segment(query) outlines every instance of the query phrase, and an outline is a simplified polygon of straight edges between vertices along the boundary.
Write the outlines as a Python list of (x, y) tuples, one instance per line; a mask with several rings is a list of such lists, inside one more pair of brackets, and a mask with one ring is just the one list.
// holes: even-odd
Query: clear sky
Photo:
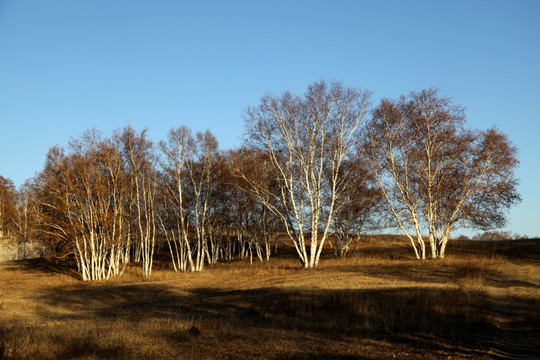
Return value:
[(531, 236), (540, 236), (540, 0), (400, 1), (333, 1), (255, 0), (237, 1), (37, 0), (0, 0), (0, 175), (12, 179), (17, 186), (42, 169), (47, 149), (56, 144), (65, 146), (71, 137), (78, 137), (85, 129), (96, 127), (108, 135), (115, 129), (130, 124), (138, 130), (148, 127), (152, 140), (162, 140), (170, 128), (185, 125), (195, 130), (211, 129), (224, 149), (238, 146), (243, 132), (243, 111), (248, 106), (254, 106), (266, 92), (280, 93), (285, 90), (303, 94), (308, 84), (322, 79), (343, 81), (346, 85), (373, 90), (373, 102), (383, 97), (395, 98), (410, 91), (435, 86), (457, 103), (466, 106), (469, 127), (484, 129), (496, 125), (520, 148), (521, 167), (518, 172), (523, 203), (510, 211), (508, 231)]

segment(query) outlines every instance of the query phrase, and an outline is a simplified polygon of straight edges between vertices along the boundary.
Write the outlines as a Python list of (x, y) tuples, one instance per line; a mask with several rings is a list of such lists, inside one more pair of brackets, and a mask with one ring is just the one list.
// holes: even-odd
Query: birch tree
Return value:
[(36, 225), (35, 231), (46, 248), (49, 256), (62, 256), (73, 250), (72, 238), (70, 235), (70, 225), (66, 215), (68, 205), (63, 194), (65, 183), (62, 176), (65, 167), (63, 165), (66, 157), (65, 150), (59, 146), (54, 146), (47, 151), (44, 169), (31, 180), (32, 195), (31, 199), (32, 205), (36, 213), (35, 221)]
[(225, 254), (226, 248), (234, 235), (236, 224), (234, 220), (234, 212), (236, 208), (233, 201), (234, 192), (235, 188), (231, 178), (228, 159), (225, 155), (220, 152), (218, 152), (211, 179), (210, 208), (209, 218), (207, 223), (208, 245), (208, 264), (215, 264), (221, 259), (227, 259)]
[(262, 98), (259, 105), (246, 110), (246, 132), (249, 145), (253, 148), (267, 153), (280, 185), (279, 207), (266, 200), (270, 195), (255, 182), (251, 182), (251, 190), (281, 221), (298, 254), (301, 265), (304, 269), (309, 269), (317, 266), (331, 225), (336, 203), (346, 184), (341, 169), (343, 162), (349, 155), (354, 143), (354, 136), (365, 116), (368, 103), (369, 93), (361, 90), (345, 87), (340, 83), (321, 82), (310, 85), (304, 96), (296, 96), (286, 92), (280, 96), (268, 95)]
[(167, 215), (166, 225), (163, 218), (160, 219), (161, 226), (166, 237), (175, 271), (186, 271), (189, 267), (193, 272), (195, 269), (190, 242), (188, 235), (189, 231), (189, 211), (186, 199), (186, 190), (187, 162), (191, 160), (193, 141), (191, 130), (184, 126), (169, 130), (167, 142), (164, 141), (160, 142), (160, 149), (163, 154), (162, 165), (166, 194), (164, 198)]
[(161, 218), (161, 225), (167, 237), (171, 254), (175, 268), (184, 271), (188, 268), (192, 271), (203, 271), (205, 260), (211, 263), (217, 262), (217, 254), (213, 251), (217, 249), (216, 239), (222, 234), (217, 234), (210, 229), (212, 211), (216, 197), (217, 185), (216, 177), (219, 176), (219, 166), (220, 158), (217, 141), (210, 131), (198, 132), (193, 137), (189, 128), (181, 127), (169, 132), (167, 142), (160, 142), (160, 148), (163, 154), (162, 165), (167, 192), (167, 207), (174, 213), (166, 220)]
[(194, 271), (202, 271), (204, 267), (205, 257), (211, 260), (208, 247), (209, 233), (208, 225), (213, 204), (212, 197), (215, 193), (215, 181), (216, 173), (220, 159), (218, 148), (218, 142), (209, 130), (205, 132), (198, 132), (192, 142), (190, 148), (191, 154), (190, 159), (186, 163), (187, 174), (191, 201), (191, 222), (195, 232), (196, 243), (194, 251)]
[(351, 250), (355, 249), (363, 231), (376, 230), (380, 228), (380, 215), (382, 195), (372, 174), (362, 156), (355, 156), (351, 160), (344, 163), (344, 174), (349, 177), (342, 195), (337, 201), (335, 214), (333, 218), (333, 241), (329, 242), (334, 251), (335, 255), (340, 257), (344, 256)]
[(36, 203), (41, 209), (38, 220), (42, 231), (51, 240), (64, 248), (69, 247), (74, 255), (83, 280), (96, 280), (109, 279), (111, 275), (120, 275), (120, 250), (125, 240), (123, 228), (125, 213), (121, 207), (122, 203), (120, 197), (123, 191), (123, 168), (120, 154), (110, 141), (101, 140), (97, 131), (88, 131), (79, 139), (70, 142), (70, 153), (66, 155), (63, 149), (55, 147), (49, 151), (45, 170), (39, 175), (35, 182), (36, 192)]
[(137, 240), (136, 244), (139, 248), (141, 257), (144, 277), (148, 277), (151, 275), (156, 239), (157, 226), (156, 209), (157, 174), (155, 165), (156, 161), (153, 144), (148, 138), (146, 129), (138, 133), (132, 128), (128, 126), (115, 134), (116, 141), (118, 142), (123, 155), (127, 173), (131, 188), (130, 200), (135, 230), (134, 234)]
[(22, 243), (23, 247), (22, 254), (19, 254), (19, 259), (26, 259), (28, 255), (28, 244), (31, 239), (31, 251), (35, 257), (35, 246), (33, 234), (35, 227), (36, 212), (32, 201), (33, 189), (30, 181), (26, 181), (19, 189), (17, 199), (17, 215), (15, 221), (15, 227), (19, 240), (19, 244)]
[[(237, 230), (237, 234), (240, 259), (252, 254), (250, 249), (255, 248), (256, 254), (261, 262), (265, 259), (269, 262), (271, 254), (271, 241), (279, 235), (280, 230), (278, 218), (269, 210), (269, 206), (279, 208), (278, 198), (280, 191), (273, 166), (265, 152), (257, 151), (251, 151), (245, 147), (229, 153), (230, 168), (235, 175), (231, 180), (234, 184), (231, 202), (231, 207), (234, 213), (234, 223)], [(256, 196), (251, 189), (254, 187), (258, 189)]]
[(495, 129), (484, 131), (473, 131), (464, 129), (465, 119), (464, 107), (452, 104), (450, 98), (440, 97), (436, 88), (417, 92), (411, 92), (408, 97), (403, 96), (397, 100), (383, 99), (365, 128), (363, 150), (377, 179), (389, 209), (399, 227), (411, 241), (417, 258), (425, 259), (426, 255), (423, 231), (428, 233), (433, 258), (444, 257), (446, 245), (453, 230), (461, 226), (488, 228), (504, 225), (506, 210), (520, 200), (514, 171), (518, 164), (517, 150), (503, 133)]

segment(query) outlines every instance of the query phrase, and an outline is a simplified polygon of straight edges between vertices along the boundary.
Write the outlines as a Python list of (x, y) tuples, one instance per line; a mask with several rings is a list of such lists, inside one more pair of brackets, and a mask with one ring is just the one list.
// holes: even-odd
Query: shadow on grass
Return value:
[(526, 240), (515, 240), (495, 241), (487, 242), (491, 244), (490, 245), (495, 247), (495, 251), (505, 256), (510, 260), (527, 261), (536, 262), (536, 263), (540, 262), (540, 239), (528, 239)]
[(524, 281), (517, 280), (513, 279), (511, 280), (499, 279), (495, 276), (489, 279), (489, 281), (490, 285), (496, 287), (500, 288), (519, 287), (536, 289), (540, 289), (540, 285), (535, 283)]
[[(119, 320), (133, 324), (150, 320), (176, 321), (195, 325), (200, 328), (201, 337), (208, 335), (231, 338), (255, 331), (291, 332), (337, 340), (355, 337), (389, 341), (422, 349), (441, 350), (483, 357), (493, 353), (511, 357), (518, 355), (535, 356), (539, 352), (538, 343), (540, 336), (540, 317), (538, 313), (538, 302), (514, 298), (489, 299), (483, 292), (464, 292), (458, 289), (439, 289), (415, 287), (390, 289), (332, 291), (324, 290), (294, 291), (272, 288), (227, 291), (220, 289), (202, 288), (188, 291), (160, 284), (147, 284), (124, 286), (87, 286), (82, 284), (53, 289), (40, 296), (41, 307), (37, 311), (38, 318), (46, 322), (89, 320), (97, 322)], [(167, 339), (172, 344), (184, 341), (187, 337), (165, 327), (152, 330), (153, 336)], [(507, 321), (504, 327), (493, 321), (494, 312), (501, 312)]]
[(74, 258), (67, 257), (65, 258), (39, 258), (23, 260), (17, 260), (13, 262), (13, 266), (6, 266), (6, 270), (23, 270), (29, 273), (34, 273), (39, 272), (47, 274), (60, 274), (67, 275), (76, 279), (81, 279), (80, 273), (76, 271), (77, 266)]

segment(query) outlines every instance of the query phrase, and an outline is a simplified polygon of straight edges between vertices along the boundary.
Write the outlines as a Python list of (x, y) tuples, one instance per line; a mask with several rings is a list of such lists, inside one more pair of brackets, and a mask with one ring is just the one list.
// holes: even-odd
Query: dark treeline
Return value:
[(144, 275), (150, 277), (155, 251), (167, 249), (175, 271), (202, 271), (205, 265), (235, 259), (269, 261), (279, 239), (286, 237), (296, 249), (301, 266), (307, 269), (317, 266), (323, 246), (328, 242), (338, 257), (353, 249), (361, 233), (388, 227), (399, 227), (410, 239), (416, 258), (426, 259), (425, 232), (434, 258), (443, 257), (451, 233), (461, 226), (490, 230), (504, 225), (506, 210), (520, 200), (514, 171), (518, 163), (516, 147), (499, 130), (475, 131), (466, 129), (464, 110), (432, 89), (414, 92), (395, 100), (384, 99), (375, 107), (370, 107), (369, 92), (323, 81), (310, 85), (303, 96), (287, 93), (264, 96), (257, 106), (248, 108), (245, 113), (246, 135), (241, 148), (223, 151), (211, 131), (193, 133), (185, 126), (171, 129), (165, 140), (155, 143), (149, 139), (146, 130), (138, 131), (128, 126), (105, 138), (98, 130), (89, 130), (65, 147), (52, 147), (48, 152), (43, 170), (17, 190), (9, 179), (0, 177), (0, 236), (40, 242), (50, 256), (74, 255), (83, 280), (98, 280), (120, 275), (129, 262), (141, 262)]

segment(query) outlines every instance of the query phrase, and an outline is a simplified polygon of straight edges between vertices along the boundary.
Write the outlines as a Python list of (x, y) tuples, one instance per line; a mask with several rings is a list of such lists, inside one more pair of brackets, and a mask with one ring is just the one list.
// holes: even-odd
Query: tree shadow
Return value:
[(449, 279), (459, 279), (467, 275), (466, 270), (450, 266), (425, 266), (425, 263), (418, 261), (417, 266), (411, 266), (409, 262), (405, 267), (403, 263), (389, 261), (389, 262), (370, 264), (371, 263), (364, 264), (360, 263), (355, 265), (337, 266), (331, 270), (341, 273), (351, 273), (389, 280), (398, 280), (408, 282), (415, 282), (421, 284), (447, 284)]
[(496, 252), (505, 256), (510, 260), (525, 261), (536, 263), (540, 263), (540, 239), (528, 239), (524, 240), (515, 240), (495, 241), (491, 241), (487, 242), (490, 246), (494, 247)]
[(498, 288), (521, 287), (525, 288), (540, 289), (540, 285), (530, 282), (519, 280), (511, 279), (511, 280), (496, 278), (497, 277), (492, 277), (488, 279), (490, 285)]
[[(121, 320), (131, 323), (154, 319), (192, 323), (201, 328), (201, 338), (227, 327), (229, 334), (242, 334), (252, 331), (276, 331), (280, 333), (294, 332), (321, 338), (339, 340), (356, 337), (389, 341), (423, 349), (442, 350), (476, 356), (484, 356), (494, 353), (502, 356), (537, 355), (540, 336), (540, 319), (538, 315), (538, 302), (514, 298), (508, 303), (506, 298), (495, 299), (487, 298), (486, 293), (437, 288), (412, 287), (391, 289), (345, 290), (341, 291), (319, 290), (299, 291), (274, 288), (262, 288), (246, 290), (230, 290), (207, 288), (187, 290), (162, 284), (146, 284), (122, 286), (111, 285), (87, 286), (82, 284), (51, 289), (37, 296), (44, 306), (36, 310), (37, 317), (44, 321), (66, 321), (89, 320), (94, 321)], [(165, 328), (155, 331), (154, 337), (167, 338), (171, 344), (185, 341), (188, 336)], [(493, 320), (494, 313), (505, 309), (504, 317), (508, 319), (504, 327)], [(307, 358), (301, 354), (293, 359)], [(342, 359), (350, 359), (343, 353)]]
[(17, 260), (13, 261), (13, 266), (8, 266), (4, 268), (7, 270), (20, 271), (21, 269), (29, 273), (35, 274), (37, 271), (45, 274), (63, 274), (77, 279), (81, 279), (81, 274), (76, 270), (77, 266), (74, 258), (67, 258), (39, 258), (23, 260)]

